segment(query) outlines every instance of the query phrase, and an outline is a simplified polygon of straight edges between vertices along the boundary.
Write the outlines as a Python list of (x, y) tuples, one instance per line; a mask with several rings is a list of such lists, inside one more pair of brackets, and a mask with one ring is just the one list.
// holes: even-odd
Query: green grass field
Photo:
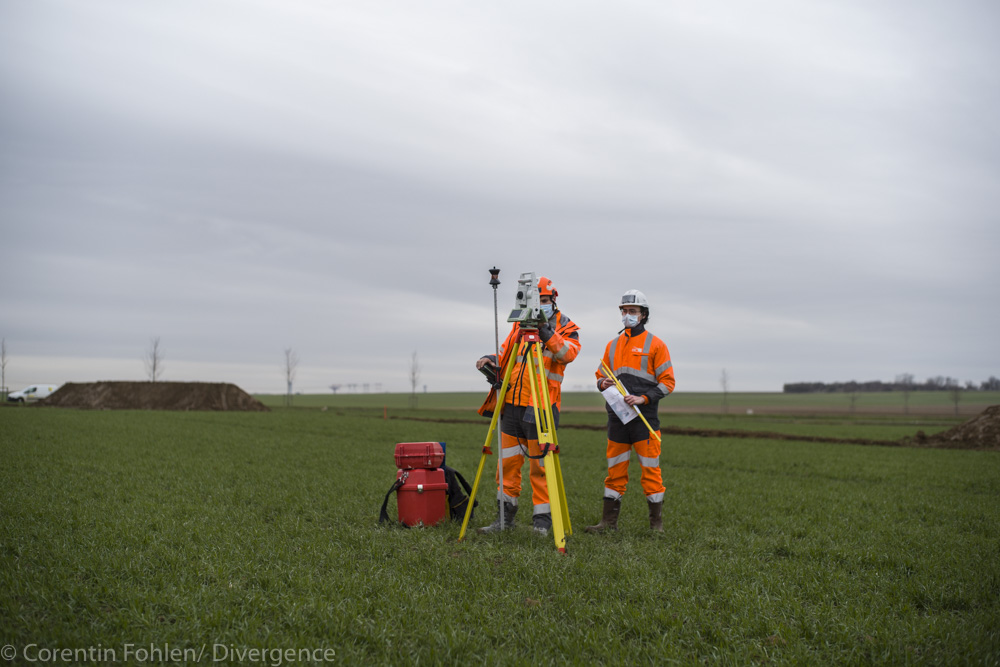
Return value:
[[(607, 536), (588, 535), (582, 528), (598, 518), (605, 463), (601, 413), (566, 410), (560, 432), (561, 458), (573, 528), (565, 555), (523, 523), (506, 535), (458, 537), (459, 525), (410, 530), (376, 525), (378, 507), (395, 476), (393, 449), (396, 441), (447, 441), (449, 463), (472, 480), (489, 423), (447, 401), (409, 410), (406, 395), (387, 406), (339, 395), (337, 406), (322, 397), (295, 397), (298, 407), (265, 413), (183, 413), (0, 408), (0, 642), (22, 665), (58, 649), (78, 650), (71, 662), (92, 663), (81, 650), (98, 648), (100, 657), (157, 659), (153, 649), (189, 652), (159, 662), (290, 664), (297, 661), (360, 664), (696, 663), (997, 664), (1000, 649), (1000, 454), (985, 452), (680, 436), (667, 438), (662, 459), (667, 492), (664, 535), (649, 534), (637, 479), (625, 497), (620, 532)], [(956, 421), (939, 416), (895, 417), (694, 414), (671, 414), (665, 422), (696, 428), (727, 428), (879, 439), (944, 429)], [(493, 483), (485, 479), (474, 527), (492, 521)]]

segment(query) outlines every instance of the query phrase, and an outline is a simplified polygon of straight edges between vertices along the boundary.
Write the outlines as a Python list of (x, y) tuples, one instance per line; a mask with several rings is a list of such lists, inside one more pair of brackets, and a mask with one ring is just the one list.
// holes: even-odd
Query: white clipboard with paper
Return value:
[(638, 410), (634, 406), (630, 406), (625, 402), (624, 397), (616, 386), (611, 386), (601, 392), (608, 404), (623, 423), (627, 423), (634, 419), (638, 414)]

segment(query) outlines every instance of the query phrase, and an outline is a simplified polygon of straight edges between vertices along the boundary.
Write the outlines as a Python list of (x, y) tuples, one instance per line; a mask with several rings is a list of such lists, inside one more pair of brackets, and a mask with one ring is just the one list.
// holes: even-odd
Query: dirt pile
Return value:
[(906, 445), (945, 448), (989, 450), (1000, 451), (1000, 404), (988, 408), (977, 416), (946, 431), (928, 437), (920, 430), (914, 439), (907, 439)]
[(93, 409), (114, 409), (228, 411), (268, 411), (269, 409), (237, 386), (227, 383), (174, 382), (96, 382), (92, 383), (67, 383), (46, 399), (38, 403), (42, 406)]

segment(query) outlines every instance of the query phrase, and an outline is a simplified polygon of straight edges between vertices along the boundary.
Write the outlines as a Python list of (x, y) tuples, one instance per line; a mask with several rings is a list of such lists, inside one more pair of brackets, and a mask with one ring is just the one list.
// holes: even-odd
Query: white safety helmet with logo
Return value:
[(645, 296), (641, 291), (632, 289), (634, 290), (629, 290), (622, 295), (619, 307), (630, 306), (637, 306), (648, 309), (648, 302)]
[(619, 308), (630, 307), (639, 307), (641, 316), (636, 319), (627, 318), (623, 316), (623, 324), (628, 327), (636, 326), (636, 324), (648, 321), (649, 317), (649, 311), (648, 302), (643, 292), (634, 289), (628, 291), (623, 294), (620, 300)]

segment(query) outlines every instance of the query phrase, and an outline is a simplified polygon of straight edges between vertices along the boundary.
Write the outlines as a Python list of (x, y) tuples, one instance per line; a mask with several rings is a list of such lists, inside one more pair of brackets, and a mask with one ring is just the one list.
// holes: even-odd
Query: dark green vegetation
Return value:
[[(664, 535), (649, 534), (634, 461), (619, 534), (595, 537), (582, 530), (598, 518), (604, 469), (604, 433), (594, 428), (604, 421), (599, 412), (566, 412), (559, 436), (574, 534), (564, 555), (523, 525), (503, 536), (470, 535), (458, 544), (458, 526), (411, 530), (376, 525), (377, 508), (394, 477), (393, 446), (399, 441), (446, 440), (449, 461), (472, 481), (488, 422), (466, 411), (384, 409), (370, 402), (365, 408), (297, 408), (257, 414), (75, 411), (39, 408), (0, 411), (0, 645), (71, 648), (126, 646), (215, 647), (332, 648), (343, 664), (599, 662), (625, 664), (788, 662), (918, 664), (995, 663), (1000, 656), (1000, 454), (988, 452), (678, 436), (668, 437), (662, 458), (667, 487)], [(695, 428), (749, 429), (881, 439), (944, 430), (956, 422), (945, 418), (754, 417), (671, 414), (668, 423)], [(493, 457), (489, 459), (474, 527), (491, 520)]]
[[(746, 415), (749, 409), (755, 414), (805, 415), (828, 414), (882, 415), (924, 417), (933, 415), (956, 417), (956, 407), (951, 393), (944, 391), (912, 392), (907, 399), (902, 392), (859, 393), (855, 395), (835, 394), (731, 393), (726, 396), (726, 415)], [(407, 408), (411, 397), (407, 394), (343, 393), (337, 394), (297, 395), (293, 397), (293, 407), (332, 407)], [(703, 393), (677, 392), (661, 402), (661, 413), (673, 414), (697, 412), (715, 414), (723, 412), (723, 394), (707, 392)], [(423, 409), (452, 409), (473, 410), (481, 406), (484, 393), (433, 393), (416, 395), (419, 407)], [(991, 405), (1000, 404), (1000, 391), (962, 392), (957, 408), (958, 416), (967, 418), (978, 414)], [(587, 392), (577, 391), (563, 393), (563, 407), (568, 411), (575, 409), (589, 409), (603, 411), (603, 399), (596, 390)], [(257, 395), (259, 400), (271, 407), (285, 406), (285, 395)]]

